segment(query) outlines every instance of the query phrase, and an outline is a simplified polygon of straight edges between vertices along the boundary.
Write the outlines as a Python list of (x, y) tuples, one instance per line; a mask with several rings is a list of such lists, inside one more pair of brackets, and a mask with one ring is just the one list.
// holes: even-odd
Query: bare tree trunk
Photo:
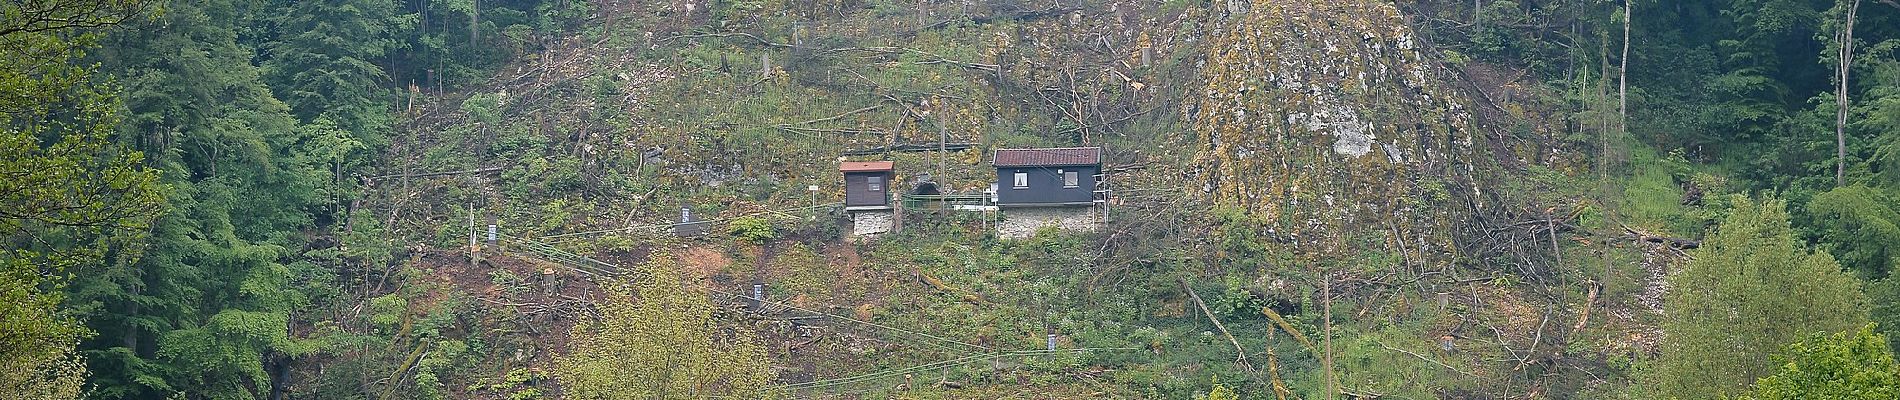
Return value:
[(760, 59), (761, 67), (759, 80), (763, 81), (769, 79), (772, 71), (772, 65), (769, 54), (761, 54)]
[(480, 0), (471, 0), (469, 13), (470, 19), (469, 33), (470, 37), (470, 46), (478, 45), (479, 33), (479, 16)]
[(1634, 0), (1627, 0), (1625, 4), (1622, 51), (1619, 69), (1619, 113), (1620, 119), (1618, 130), (1627, 135), (1627, 71), (1630, 42), (1630, 27), (1632, 20), (1632, 11)]
[(1229, 341), (1235, 347), (1237, 354), (1237, 362), (1250, 373), (1256, 372), (1251, 365), (1244, 348), (1231, 333), (1206, 306), (1204, 302), (1192, 288), (1186, 280), (1183, 278), (1178, 281), (1188, 293), (1202, 312)]
[(1279, 375), (1277, 365), (1277, 355), (1274, 349), (1273, 344), (1276, 334), (1276, 328), (1269, 327), (1267, 330), (1268, 345), (1266, 346), (1268, 367), (1269, 383), (1270, 389), (1274, 392), (1276, 400), (1286, 400), (1288, 393)]
[(941, 120), (937, 124), (939, 129), (940, 137), (938, 149), (938, 174), (934, 179), (939, 183), (939, 187), (943, 187), (947, 189), (944, 185), (950, 182), (946, 167), (947, 147), (947, 139), (948, 141), (947, 129)]
[(1854, 55), (1853, 49), (1854, 45), (1853, 32), (1860, 0), (1853, 0), (1846, 11), (1844, 28), (1837, 36), (1839, 41), (1836, 96), (1837, 110), (1836, 145), (1837, 143), (1836, 187), (1844, 185), (1845, 151), (1845, 136), (1844, 132), (1849, 110), (1848, 86)]

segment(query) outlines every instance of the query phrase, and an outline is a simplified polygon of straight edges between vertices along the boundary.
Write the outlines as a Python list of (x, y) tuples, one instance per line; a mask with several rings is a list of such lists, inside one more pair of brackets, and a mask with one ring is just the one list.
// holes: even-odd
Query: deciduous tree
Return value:
[(156, 173), (141, 166), (142, 154), (112, 144), (110, 137), (118, 122), (117, 103), (111, 87), (94, 83), (91, 69), (80, 61), (100, 36), (90, 29), (114, 25), (142, 10), (142, 1), (11, 1), (0, 5), (0, 66), (0, 392), (27, 399), (77, 398), (85, 370), (74, 350), (85, 329), (58, 309), (69, 268), (137, 256), (138, 238), (162, 205)]
[(1770, 356), (1781, 346), (1816, 332), (1838, 332), (1863, 324), (1868, 319), (1858, 281), (1841, 270), (1840, 265), (1828, 253), (1811, 251), (1795, 239), (1783, 201), (1773, 199), (1756, 202), (1736, 195), (1734, 209), (1700, 248), (1692, 252), (1693, 259), (1667, 281), (1672, 289), (1665, 298), (1664, 340), (1650, 380), (1658, 398), (1698, 399), (1741, 394), (1748, 384), (1774, 371), (1775, 364)]
[(764, 350), (747, 331), (722, 329), (714, 324), (715, 309), (705, 294), (682, 284), (677, 272), (663, 256), (643, 266), (646, 279), (609, 286), (607, 300), (599, 305), (600, 318), (581, 322), (572, 332), (569, 354), (557, 358), (557, 376), (570, 399), (694, 399), (720, 397), (759, 398), (765, 395), (772, 376)]
[(1843, 400), (1900, 398), (1900, 365), (1896, 365), (1891, 349), (1883, 336), (1876, 333), (1871, 323), (1857, 330), (1840, 332), (1832, 335), (1816, 334), (1788, 346), (1784, 353), (1785, 362), (1774, 375), (1764, 377), (1757, 382), (1752, 392), (1742, 398), (1749, 400)]

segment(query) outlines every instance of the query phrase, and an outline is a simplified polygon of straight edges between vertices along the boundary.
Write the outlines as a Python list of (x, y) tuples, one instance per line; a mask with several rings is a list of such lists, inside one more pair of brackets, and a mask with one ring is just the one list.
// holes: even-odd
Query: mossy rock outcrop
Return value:
[(1450, 235), (1470, 206), (1483, 207), (1474, 194), (1482, 192), (1469, 177), (1487, 169), (1472, 103), (1455, 74), (1436, 63), (1396, 8), (1383, 0), (1344, 0), (1320, 4), (1305, 2), (1259, 2), (1233, 11), (1214, 32), (1201, 73), (1206, 86), (1195, 112), (1201, 144), (1203, 191), (1218, 204), (1248, 210), (1304, 253), (1322, 255), (1358, 254), (1363, 247), (1354, 241), (1370, 241), (1378, 248), (1412, 247), (1412, 251), (1436, 259), (1451, 254)]

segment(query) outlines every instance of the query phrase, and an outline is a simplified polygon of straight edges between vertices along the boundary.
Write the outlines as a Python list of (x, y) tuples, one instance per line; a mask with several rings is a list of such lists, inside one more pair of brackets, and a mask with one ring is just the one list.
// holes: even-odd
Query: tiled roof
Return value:
[(841, 162), (840, 167), (840, 172), (868, 172), (891, 171), (894, 167), (893, 161), (873, 161), (871, 162)]
[(997, 167), (1069, 166), (1097, 165), (1101, 163), (1102, 147), (1076, 147), (1074, 148), (1041, 148), (1019, 149), (996, 149), (993, 159), (993, 165)]

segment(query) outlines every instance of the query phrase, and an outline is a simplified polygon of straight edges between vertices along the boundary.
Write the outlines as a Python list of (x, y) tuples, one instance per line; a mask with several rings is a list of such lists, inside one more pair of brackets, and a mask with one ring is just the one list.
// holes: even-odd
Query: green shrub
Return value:
[(739, 240), (755, 244), (760, 244), (776, 238), (776, 234), (769, 221), (760, 217), (740, 217), (729, 222), (728, 232)]

